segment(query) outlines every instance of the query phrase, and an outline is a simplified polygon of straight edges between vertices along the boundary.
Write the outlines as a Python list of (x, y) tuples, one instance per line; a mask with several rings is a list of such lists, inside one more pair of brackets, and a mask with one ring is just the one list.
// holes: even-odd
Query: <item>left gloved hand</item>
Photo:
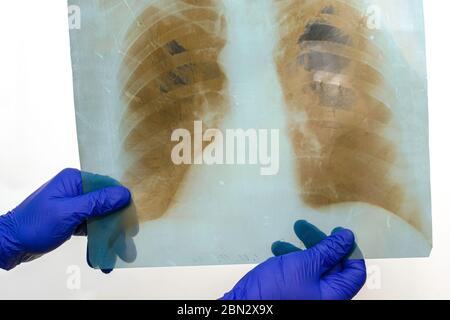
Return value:
[(97, 217), (116, 211), (128, 205), (131, 198), (130, 192), (125, 188), (121, 186), (110, 187), (84, 194), (83, 193), (82, 180), (80, 171), (75, 169), (65, 169), (26, 199), (23, 203), (9, 213), (0, 217), (0, 268), (8, 270), (23, 262), (32, 260), (57, 248), (74, 235), (80, 235), (85, 234), (85, 223), (88, 218)]
[(328, 237), (315, 227), (305, 221), (300, 221), (295, 224), (294, 230), (308, 249), (303, 251), (291, 244), (280, 242), (275, 243), (272, 248), (276, 256), (261, 264), (251, 271), (228, 293), (221, 299), (228, 300), (347, 300), (352, 298), (357, 294), (364, 284), (366, 279), (366, 269), (362, 255), (349, 259), (349, 255), (356, 250), (360, 251), (356, 247), (354, 236), (350, 230), (339, 228), (334, 230), (332, 235)]

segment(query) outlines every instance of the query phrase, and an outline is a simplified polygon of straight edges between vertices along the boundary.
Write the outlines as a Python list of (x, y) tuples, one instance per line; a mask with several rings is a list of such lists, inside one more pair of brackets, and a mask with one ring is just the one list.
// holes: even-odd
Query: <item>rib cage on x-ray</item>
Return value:
[[(378, 31), (369, 29), (364, 13), (357, 9), (361, 1), (311, 0), (280, 0), (275, 2), (279, 11), (280, 40), (277, 58), (278, 69), (290, 116), (288, 125), (297, 159), (297, 174), (299, 181), (299, 193), (308, 206), (319, 207), (348, 202), (366, 202), (383, 208), (400, 216), (419, 229), (423, 227), (417, 219), (417, 210), (413, 205), (395, 171), (399, 163), (395, 142), (385, 132), (394, 127), (391, 110), (396, 104), (394, 92), (383, 73), (383, 67), (389, 62), (382, 50), (370, 37), (380, 37)], [(218, 61), (221, 52), (226, 43), (226, 23), (220, 1), (179, 1), (157, 1), (138, 16), (126, 35), (123, 46), (124, 59), (119, 78), (124, 85), (122, 98), (127, 108), (120, 125), (124, 155), (124, 171), (123, 182), (135, 190), (134, 199), (143, 220), (160, 217), (168, 209), (189, 167), (174, 165), (169, 157), (172, 146), (167, 139), (175, 128), (190, 128), (194, 120), (209, 120), (208, 127), (218, 126), (227, 108), (224, 100), (226, 77)]]
[[(116, 266), (115, 254), (132, 266), (259, 262), (268, 256), (270, 242), (288, 236), (296, 219), (306, 219), (329, 232), (336, 224), (353, 228), (366, 255), (378, 258), (428, 255), (431, 243), (431, 218), (429, 192), (426, 91), (426, 74), (417, 75), (424, 53), (416, 52), (417, 60), (406, 60), (404, 44), (416, 41), (423, 50), (423, 29), (415, 25), (399, 28), (407, 40), (398, 45), (396, 19), (417, 7), (422, 12), (420, 1), (414, 0), (415, 6), (409, 7), (401, 0), (402, 14), (387, 0), (70, 0), (80, 6), (83, 15), (82, 28), (71, 34), (78, 131), (82, 169), (112, 176), (132, 190), (134, 206), (127, 213), (137, 213), (140, 233), (128, 232), (137, 242), (137, 263), (123, 257), (121, 252), (134, 253), (126, 245), (114, 243), (122, 237), (123, 222), (114, 217), (90, 222), (90, 252), (95, 265), (105, 268)], [(170, 141), (174, 129), (188, 129), (192, 135), (195, 120), (203, 121), (203, 129), (217, 128), (224, 133), (228, 129), (276, 129), (280, 131), (280, 172), (274, 177), (253, 176), (252, 166), (202, 165), (175, 165), (170, 157), (176, 142)], [(366, 10), (373, 4), (380, 4), (382, 17), (391, 19), (391, 26), (371, 22)], [(395, 245), (379, 239), (386, 235)]]
[(205, 128), (216, 128), (227, 111), (226, 99), (224, 95), (227, 82), (226, 77), (218, 60), (222, 50), (226, 43), (226, 26), (220, 1), (172, 0), (156, 1), (137, 17), (124, 39), (124, 57), (119, 79), (123, 86), (122, 97), (127, 109), (124, 113), (120, 126), (122, 142), (124, 173), (122, 181), (134, 190), (134, 199), (141, 221), (161, 217), (167, 210), (173, 201), (189, 166), (176, 166), (170, 157), (173, 146), (170, 140), (171, 133), (178, 128), (192, 129), (194, 121), (202, 120)]
[(398, 99), (408, 99), (397, 95), (393, 86), (397, 85), (389, 71), (393, 61), (389, 56), (390, 47), (382, 46), (384, 34), (370, 25), (364, 11), (366, 1), (308, 0), (278, 0), (280, 33), (279, 47), (276, 56), (279, 74), (290, 116), (288, 125), (296, 156), (300, 193), (306, 203), (316, 208), (347, 202), (366, 202), (383, 208), (399, 216), (422, 232), (427, 233), (428, 225), (423, 225), (415, 201), (408, 189), (407, 178), (409, 174), (398, 151), (401, 141), (396, 140), (397, 128), (392, 112), (398, 105)]

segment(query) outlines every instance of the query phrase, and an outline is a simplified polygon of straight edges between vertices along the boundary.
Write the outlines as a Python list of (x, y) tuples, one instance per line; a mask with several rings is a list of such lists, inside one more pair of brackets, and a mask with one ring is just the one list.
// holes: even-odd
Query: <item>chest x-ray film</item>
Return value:
[(298, 243), (291, 228), (296, 220), (306, 220), (328, 233), (338, 226), (352, 229), (366, 258), (426, 257), (431, 253), (432, 239), (429, 170), (427, 89), (423, 9), (420, 0), (108, 0), (69, 0), (69, 10), (78, 136), (82, 170), (100, 175), (85, 174), (83, 178), (85, 192), (120, 183), (129, 187), (133, 196), (133, 204), (121, 213), (88, 222), (90, 263), (100, 268), (258, 263), (271, 256), (271, 242), (282, 240)]

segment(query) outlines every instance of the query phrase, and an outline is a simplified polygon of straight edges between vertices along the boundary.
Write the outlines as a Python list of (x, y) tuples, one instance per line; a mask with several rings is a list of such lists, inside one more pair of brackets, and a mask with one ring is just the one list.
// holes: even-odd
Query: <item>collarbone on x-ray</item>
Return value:
[[(349, 0), (151, 0), (145, 1), (93, 0), (85, 2), (69, 1), (94, 14), (84, 22), (84, 29), (72, 32), (72, 55), (77, 64), (73, 75), (88, 83), (75, 88), (80, 153), (83, 169), (110, 175), (131, 188), (141, 231), (134, 239), (137, 249), (137, 261), (112, 266), (151, 266), (257, 262), (267, 257), (271, 241), (289, 237), (290, 227), (295, 220), (306, 219), (327, 231), (338, 225), (353, 228), (366, 257), (408, 257), (429, 255), (431, 247), (431, 217), (429, 185), (427, 102), (422, 6), (421, 1)], [(97, 234), (105, 231), (109, 219), (90, 223), (92, 242), (100, 256), (115, 246)], [(92, 112), (94, 99), (102, 103), (102, 111)], [(98, 91), (89, 81), (100, 83), (109, 90)], [(111, 267), (97, 256), (97, 266)], [(88, 32), (100, 28), (96, 39)], [(91, 152), (103, 144), (103, 151)]]

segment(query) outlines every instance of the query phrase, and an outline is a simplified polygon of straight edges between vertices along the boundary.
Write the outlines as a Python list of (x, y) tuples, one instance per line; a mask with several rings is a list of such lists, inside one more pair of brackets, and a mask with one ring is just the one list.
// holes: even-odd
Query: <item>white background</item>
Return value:
[[(72, 88), (70, 53), (66, 1), (47, 0), (43, 1), (23, 0), (3, 1), (0, 6), (0, 109), (0, 212), (5, 213), (19, 203), (29, 194), (64, 167), (79, 167)], [(376, 260), (368, 261), (369, 271), (369, 281), (358, 297), (362, 299), (432, 299), (450, 299), (450, 191), (447, 186), (450, 179), (450, 154), (449, 150), (450, 126), (448, 122), (450, 115), (448, 92), (450, 68), (448, 39), (450, 2), (424, 0), (427, 38), (433, 205), (434, 248), (431, 259)], [(231, 288), (234, 284), (251, 266), (234, 266), (116, 270), (111, 275), (104, 275), (87, 267), (85, 260), (86, 240), (75, 238), (56, 251), (34, 262), (22, 265), (10, 272), (0, 271), (0, 299), (21, 298), (85, 298), (202, 299), (215, 299)], [(80, 272), (80, 287), (72, 280)]]

